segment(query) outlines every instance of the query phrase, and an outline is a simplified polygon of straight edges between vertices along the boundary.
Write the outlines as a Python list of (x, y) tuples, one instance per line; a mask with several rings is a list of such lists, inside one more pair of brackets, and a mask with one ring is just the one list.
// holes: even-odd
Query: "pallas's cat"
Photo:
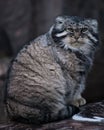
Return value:
[(92, 64), (95, 51), (98, 44), (98, 29), (97, 21), (93, 19), (87, 19), (76, 17), (64, 16), (60, 16), (56, 18), (56, 19), (53, 25), (47, 33), (39, 37), (23, 47), (14, 59), (11, 66), (9, 71), (7, 83), (6, 106), (8, 114), (11, 119), (15, 119), (32, 123), (44, 123), (61, 119), (68, 118), (74, 113), (75, 108), (85, 104), (86, 100), (81, 96), (81, 94), (85, 88), (86, 77), (90, 69)]

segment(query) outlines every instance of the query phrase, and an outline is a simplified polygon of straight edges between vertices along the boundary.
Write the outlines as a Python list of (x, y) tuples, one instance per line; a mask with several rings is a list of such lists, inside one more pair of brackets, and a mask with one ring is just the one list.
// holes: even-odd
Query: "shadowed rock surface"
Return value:
[(71, 119), (67, 120), (66, 120), (58, 122), (51, 123), (39, 126), (31, 125), (23, 124), (15, 122), (6, 123), (4, 124), (0, 124), (0, 130), (104, 130), (104, 123), (97, 123), (85, 122), (75, 121)]

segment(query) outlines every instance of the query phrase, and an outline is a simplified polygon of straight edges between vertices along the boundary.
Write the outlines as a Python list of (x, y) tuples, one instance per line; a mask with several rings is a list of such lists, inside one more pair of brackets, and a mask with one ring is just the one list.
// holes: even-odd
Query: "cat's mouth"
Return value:
[(85, 43), (83, 38), (82, 37), (75, 39), (77, 38), (66, 36), (68, 37), (63, 38), (61, 43), (62, 45), (62, 47), (63, 45), (65, 49), (70, 48), (78, 49), (83, 46), (84, 42)]
[(71, 44), (71, 45), (75, 44), (79, 44), (82, 45), (84, 43), (82, 38), (79, 38), (79, 39), (67, 37), (67, 38), (64, 39), (64, 42), (67, 43)]
[(83, 44), (84, 43), (76, 41), (69, 44), (71, 45), (71, 46), (76, 48), (80, 48)]
[(77, 45), (82, 46), (85, 42), (86, 39), (84, 37), (80, 37), (78, 38), (70, 38), (69, 44), (70, 42), (72, 46), (73, 45), (75, 44), (75, 45), (79, 44)]
[(83, 42), (81, 41), (76, 40), (69, 43), (73, 44), (71, 45), (76, 44), (83, 44)]
[(80, 36), (78, 37), (76, 37), (72, 36), (72, 37), (69, 35), (68, 35), (62, 39), (66, 42), (74, 43), (78, 42), (76, 43), (82, 43), (83, 42), (85, 38)]
[(79, 40), (75, 40), (70, 42), (73, 44), (80, 43), (80, 41)]
[(73, 40), (68, 43), (70, 47), (71, 46), (75, 48), (81, 48), (79, 47), (83, 46), (84, 43), (83, 40), (79, 39), (75, 39)]

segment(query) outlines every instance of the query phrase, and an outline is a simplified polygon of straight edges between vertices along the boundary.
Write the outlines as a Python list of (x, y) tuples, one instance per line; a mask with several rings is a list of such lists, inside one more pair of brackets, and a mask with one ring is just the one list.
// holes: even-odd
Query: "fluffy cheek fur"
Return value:
[(84, 38), (80, 37), (79, 38), (77, 41), (74, 37), (70, 37), (68, 36), (66, 37), (63, 39), (62, 38), (62, 42), (65, 46), (65, 48), (69, 48), (78, 49), (83, 46), (86, 42), (87, 37)]

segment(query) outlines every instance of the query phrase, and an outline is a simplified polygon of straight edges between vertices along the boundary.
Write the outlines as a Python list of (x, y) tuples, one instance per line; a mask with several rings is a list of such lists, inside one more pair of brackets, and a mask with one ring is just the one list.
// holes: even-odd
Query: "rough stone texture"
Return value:
[(68, 120), (66, 120), (58, 122), (51, 123), (43, 125), (38, 126), (32, 125), (22, 124), (14, 122), (7, 123), (3, 124), (0, 124), (0, 130), (104, 130), (104, 123), (99, 123), (83, 122), (74, 121), (70, 119)]

